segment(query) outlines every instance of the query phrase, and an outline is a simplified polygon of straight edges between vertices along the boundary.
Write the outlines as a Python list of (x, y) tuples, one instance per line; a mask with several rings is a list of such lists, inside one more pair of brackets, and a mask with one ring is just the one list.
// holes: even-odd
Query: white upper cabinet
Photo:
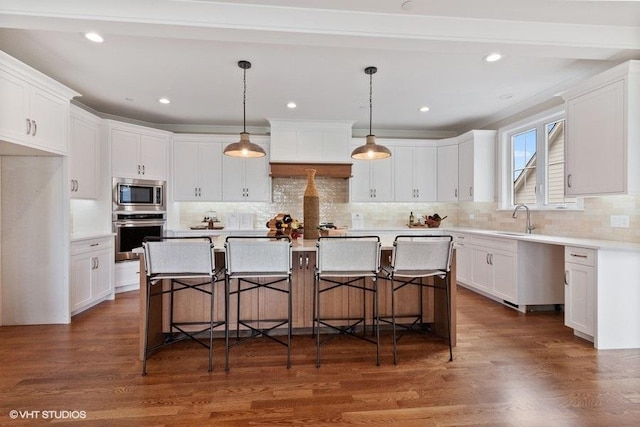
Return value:
[(440, 202), (453, 202), (458, 201), (458, 147), (456, 138), (451, 138), (442, 143), (447, 145), (439, 145), (437, 149), (437, 200)]
[(166, 180), (169, 142), (171, 133), (124, 123), (108, 121), (108, 129), (111, 146), (112, 162), (112, 176), (120, 178), (132, 178), (154, 180)]
[(0, 51), (0, 111), (0, 139), (13, 143), (51, 153), (64, 155), (68, 153), (69, 129), (70, 99), (79, 94), (71, 90)]
[(260, 201), (262, 202), (270, 200), (270, 185), (271, 179), (269, 175), (269, 149), (268, 138), (251, 135), (251, 141), (263, 147), (267, 154), (267, 156), (259, 158), (238, 158), (222, 155), (223, 186), (222, 191), (223, 201)]
[(87, 199), (96, 199), (98, 195), (100, 171), (100, 119), (76, 106), (72, 106), (70, 124), (71, 131), (69, 160), (70, 168), (70, 190), (72, 198)]
[(496, 131), (488, 130), (473, 130), (458, 137), (458, 200), (463, 201), (490, 202), (494, 200), (495, 174), (495, 157)]
[(424, 146), (424, 144), (429, 144), (429, 141), (423, 141), (420, 146), (407, 146), (403, 145), (395, 146), (393, 150), (394, 174), (394, 200), (401, 202), (436, 201), (437, 183), (437, 150), (434, 145)]
[[(217, 136), (209, 135), (187, 135), (175, 134), (173, 145), (173, 200), (178, 201), (222, 201), (222, 157), (223, 143), (219, 141)], [(227, 135), (226, 142), (230, 141)]]
[(353, 122), (349, 121), (304, 121), (269, 119), (271, 125), (270, 158), (271, 162), (329, 162), (338, 163), (351, 162), (350, 153), (350, 146)]
[(570, 196), (617, 194), (640, 194), (640, 127), (637, 119), (640, 114), (640, 61), (630, 61), (587, 80), (563, 95), (566, 102), (566, 168), (565, 193)]
[[(389, 202), (394, 201), (393, 186), (394, 177), (393, 170), (394, 163), (393, 156), (394, 147), (388, 147), (392, 152), (392, 157), (384, 159), (374, 160), (361, 160), (353, 159), (352, 172), (353, 176), (350, 180), (350, 200), (353, 202)], [(364, 138), (353, 138), (351, 150), (365, 143)], [(377, 143), (384, 144), (382, 141), (378, 140)]]

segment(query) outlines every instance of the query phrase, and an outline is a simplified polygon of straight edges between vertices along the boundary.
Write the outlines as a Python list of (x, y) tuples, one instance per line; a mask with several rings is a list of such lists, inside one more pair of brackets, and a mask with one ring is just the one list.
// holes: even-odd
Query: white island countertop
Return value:
[[(377, 229), (339, 229), (335, 233), (349, 236), (366, 235), (380, 236), (383, 248), (390, 248), (396, 235), (405, 234), (430, 234), (434, 235), (456, 233), (462, 233), (493, 237), (564, 246), (574, 246), (595, 249), (640, 252), (640, 243), (571, 237), (507, 231), (457, 227), (429, 228), (394, 227)], [(213, 237), (215, 246), (222, 247), (227, 236), (232, 235), (265, 235), (267, 230), (262, 228), (251, 230), (172, 230), (169, 235), (205, 235)], [(292, 241), (294, 251), (315, 250), (315, 240), (299, 238)]]

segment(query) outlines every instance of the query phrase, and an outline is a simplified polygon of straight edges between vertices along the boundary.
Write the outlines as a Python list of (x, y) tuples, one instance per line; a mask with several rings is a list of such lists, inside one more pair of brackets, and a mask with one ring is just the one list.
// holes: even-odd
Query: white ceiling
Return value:
[[(369, 79), (363, 68), (376, 65), (378, 73), (373, 76), (373, 132), (455, 133), (488, 125), (520, 111), (544, 103), (553, 103), (554, 96), (579, 80), (629, 59), (640, 59), (640, 1), (525, 0), (377, 0), (246, 0), (230, 2), (195, 0), (0, 0), (0, 49), (83, 94), (77, 101), (104, 115), (118, 116), (175, 129), (199, 129), (194, 126), (242, 126), (242, 70), (236, 66), (238, 60), (249, 60), (254, 65), (247, 72), (247, 126), (268, 127), (267, 118), (313, 120), (352, 120), (356, 129), (369, 128)], [(105, 37), (103, 44), (89, 43), (82, 34), (92, 29)], [(497, 63), (485, 63), (482, 57), (496, 50), (505, 57)], [(163, 106), (156, 101), (166, 95), (173, 103)], [(297, 102), (295, 111), (286, 108), (287, 101)], [(425, 114), (417, 110), (424, 104), (432, 109)]]

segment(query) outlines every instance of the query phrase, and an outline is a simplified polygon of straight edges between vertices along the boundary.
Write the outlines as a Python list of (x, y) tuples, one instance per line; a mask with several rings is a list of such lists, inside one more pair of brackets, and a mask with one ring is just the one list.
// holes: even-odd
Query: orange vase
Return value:
[(319, 224), (319, 196), (315, 182), (315, 177), (316, 169), (306, 169), (307, 175), (307, 185), (305, 190), (303, 199), (304, 231), (303, 235), (305, 239), (317, 239), (319, 236), (319, 232), (318, 228)]

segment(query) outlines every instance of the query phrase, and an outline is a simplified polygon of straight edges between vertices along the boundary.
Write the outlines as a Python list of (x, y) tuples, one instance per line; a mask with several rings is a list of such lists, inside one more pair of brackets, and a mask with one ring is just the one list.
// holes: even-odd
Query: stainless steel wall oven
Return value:
[(165, 181), (158, 181), (123, 178), (113, 178), (113, 230), (115, 234), (115, 262), (138, 259), (139, 255), (132, 250), (142, 246), (142, 242), (145, 237), (163, 237), (166, 220), (165, 193)]
[(164, 235), (164, 229), (166, 222), (165, 213), (114, 213), (114, 218), (113, 225), (115, 236), (115, 258), (116, 262), (138, 259), (139, 255), (133, 252), (133, 249), (142, 246), (143, 239), (148, 236), (161, 237)]

